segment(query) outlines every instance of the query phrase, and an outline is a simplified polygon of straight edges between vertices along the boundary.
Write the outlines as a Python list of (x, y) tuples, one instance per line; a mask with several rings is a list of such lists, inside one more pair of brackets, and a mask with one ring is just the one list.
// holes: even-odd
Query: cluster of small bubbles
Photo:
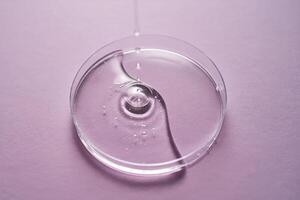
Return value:
[(144, 129), (145, 125), (148, 126), (145, 124), (136, 124), (138, 128), (139, 126), (140, 128), (140, 129), (132, 135), (132, 143), (135, 145), (145, 145), (149, 144), (150, 141), (155, 139), (157, 136), (157, 129), (154, 127), (148, 129)]

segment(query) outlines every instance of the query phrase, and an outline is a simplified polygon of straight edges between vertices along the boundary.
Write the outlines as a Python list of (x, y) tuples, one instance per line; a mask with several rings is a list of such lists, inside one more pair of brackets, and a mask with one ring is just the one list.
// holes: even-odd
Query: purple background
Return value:
[(226, 1), (221, 0), (201, 1), (192, 0), (140, 1), (141, 28), (143, 33), (166, 34), (188, 41), (201, 49), (215, 61), (223, 75), (228, 89), (228, 110), (220, 139), (209, 155), (188, 170), (181, 176), (173, 176), (159, 180), (148, 180), (136, 179), (116, 174), (106, 168), (95, 165), (88, 157), (75, 136), (70, 117), (68, 97), (71, 84), (76, 72), (85, 59), (98, 48), (111, 41), (131, 34), (133, 29), (133, 19), (132, 4), (131, 0), (107, 1), (67, 1), (1, 0), (0, 5), (0, 199), (159, 199), (300, 199), (300, 193), (300, 139), (299, 135), (300, 117), (300, 0), (262, 0), (242, 1), (238, 0)]

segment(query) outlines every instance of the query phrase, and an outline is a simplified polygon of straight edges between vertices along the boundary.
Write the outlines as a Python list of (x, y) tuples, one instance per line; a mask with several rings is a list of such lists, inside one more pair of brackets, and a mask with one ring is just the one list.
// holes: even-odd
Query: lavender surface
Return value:
[(5, 0), (0, 3), (0, 199), (132, 199), (173, 199), (300, 199), (300, 171), (300, 133), (300, 2), (291, 0), (241, 1), (236, 0), (188, 1), (143, 1), (139, 2), (140, 12), (141, 33), (170, 35), (188, 41), (203, 50), (218, 66), (225, 80), (228, 92), (228, 109), (219, 141), (208, 156), (179, 176), (174, 176), (153, 180), (146, 180), (119, 175), (104, 167), (96, 165), (87, 155), (77, 139), (70, 117), (69, 106), (69, 93), (72, 81), (79, 67), (96, 49), (113, 40), (132, 34), (133, 30), (133, 6), (131, 1), (33, 1), (11, 1)]

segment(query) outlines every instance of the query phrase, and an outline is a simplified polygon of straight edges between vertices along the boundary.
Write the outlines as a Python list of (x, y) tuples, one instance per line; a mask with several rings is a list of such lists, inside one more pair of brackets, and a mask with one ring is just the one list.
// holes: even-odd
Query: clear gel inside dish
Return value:
[(129, 37), (113, 43), (96, 52), (83, 66), (78, 73), (73, 84), (71, 94), (71, 106), (73, 118), (80, 139), (90, 153), (99, 161), (112, 168), (125, 173), (137, 175), (158, 175), (169, 174), (180, 170), (202, 157), (212, 145), (219, 133), (223, 121), (226, 102), (226, 94), (224, 82), (214, 64), (203, 54), (193, 47), (179, 40), (161, 36), (140, 36), (136, 38)]

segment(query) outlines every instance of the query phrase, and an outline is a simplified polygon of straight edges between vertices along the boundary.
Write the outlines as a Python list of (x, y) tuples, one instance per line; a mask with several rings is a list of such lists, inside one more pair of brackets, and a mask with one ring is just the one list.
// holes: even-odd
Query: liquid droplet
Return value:
[(152, 96), (151, 93), (150, 89), (138, 83), (136, 83), (126, 88), (124, 88), (126, 92), (123, 96), (120, 101), (122, 110), (128, 117), (133, 118), (141, 119), (149, 116), (152, 112), (155, 106), (154, 101), (151, 96)]

